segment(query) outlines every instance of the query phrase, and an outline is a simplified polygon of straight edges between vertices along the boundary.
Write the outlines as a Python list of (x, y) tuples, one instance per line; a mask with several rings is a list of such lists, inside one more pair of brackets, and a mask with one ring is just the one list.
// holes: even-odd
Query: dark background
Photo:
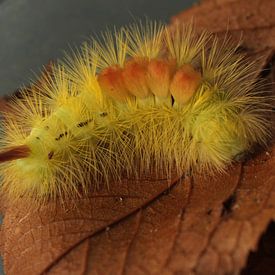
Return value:
[[(160, 20), (169, 23), (170, 17), (191, 6), (196, 0), (102, 0), (0, 0), (0, 96), (11, 93), (19, 87), (23, 85), (28, 85), (29, 81), (35, 77), (41, 70), (43, 65), (47, 64), (51, 60), (62, 58), (64, 51), (69, 49), (69, 46), (77, 46), (83, 41), (88, 39), (93, 34), (99, 33), (108, 27), (119, 26), (129, 23), (136, 19), (148, 17), (148, 18)], [(3, 270), (0, 257), (0, 274), (4, 274)]]

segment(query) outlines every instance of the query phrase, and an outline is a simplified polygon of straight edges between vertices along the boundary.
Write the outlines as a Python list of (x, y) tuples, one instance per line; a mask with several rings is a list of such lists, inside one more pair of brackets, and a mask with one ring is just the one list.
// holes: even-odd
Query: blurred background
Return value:
[[(69, 50), (70, 47), (78, 46), (94, 34), (97, 34), (109, 27), (124, 25), (136, 19), (147, 17), (169, 23), (170, 17), (189, 7), (198, 1), (194, 0), (120, 0), (0, 0), (0, 96), (10, 94), (19, 87), (28, 84), (35, 74), (39, 74), (43, 66), (51, 60), (62, 58), (65, 50)], [(0, 274), (3, 274), (2, 261), (0, 257)]]
[(151, 19), (157, 19), (165, 22), (169, 22), (170, 17), (176, 14), (190, 6), (197, 1), (191, 0), (183, 0), (181, 1), (173, 0), (78, 0), (0, 0), (0, 95), (9, 94), (19, 87), (23, 84), (28, 84), (30, 79), (33, 79), (35, 73), (39, 73), (43, 65), (47, 64), (50, 60), (54, 60), (63, 56), (64, 50), (68, 50), (70, 46), (77, 46), (83, 41), (88, 39), (93, 33), (99, 33), (107, 27), (120, 26), (133, 21), (134, 19), (147, 17)]

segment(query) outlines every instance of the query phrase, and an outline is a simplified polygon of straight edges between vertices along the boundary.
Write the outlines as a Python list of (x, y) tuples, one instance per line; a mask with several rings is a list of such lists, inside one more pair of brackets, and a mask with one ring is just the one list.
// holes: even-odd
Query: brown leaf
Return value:
[(231, 30), (241, 30), (261, 28), (269, 28), (275, 24), (275, 19), (273, 15), (273, 11), (275, 7), (275, 2), (268, 0), (254, 0), (248, 1), (242, 0), (236, 1), (224, 1), (220, 4), (215, 1), (207, 1), (190, 9), (188, 9), (177, 15), (172, 18), (172, 22), (176, 20), (184, 20), (194, 18), (198, 28), (206, 28), (214, 32), (224, 31), (228, 29)]
[(112, 184), (109, 191), (104, 188), (91, 194), (89, 198), (71, 202), (72, 207), (67, 210), (53, 203), (38, 209), (30, 211), (25, 201), (7, 207), (2, 234), (4, 238), (3, 254), (6, 274), (39, 274), (46, 270), (50, 274), (80, 274), (84, 271), (88, 274), (174, 274), (178, 272), (185, 274), (206, 274), (221, 274), (237, 272), (244, 266), (249, 250), (256, 248), (257, 241), (271, 219), (275, 217), (275, 173), (273, 169), (275, 163), (274, 146), (271, 151), (263, 153), (255, 159), (243, 164), (237, 164), (231, 168), (226, 175), (220, 175), (213, 178), (200, 175), (170, 182), (170, 187), (166, 180), (143, 180), (138, 182), (128, 181)]
[[(2, 237), (4, 244), (4, 257), (6, 272), (25, 274), (31, 274), (28, 272), (38, 273), (47, 268), (81, 241), (100, 232), (109, 226), (124, 218), (149, 203), (169, 188), (170, 184), (167, 179), (148, 179), (144, 178), (140, 183), (133, 181), (114, 182), (109, 189), (104, 185), (99, 191), (90, 193), (89, 198), (83, 198), (79, 200), (66, 202), (66, 206), (55, 203), (50, 203), (38, 209), (30, 208), (29, 206), (30, 202), (21, 200), (15, 204), (11, 202), (6, 208)], [(31, 258), (36, 264), (33, 266), (24, 264)], [(172, 180), (171, 185), (175, 184), (177, 180)], [(6, 251), (9, 256), (7, 259), (5, 253)]]
[(173, 25), (176, 21), (186, 21), (194, 19), (197, 29), (207, 29), (213, 32), (225, 32), (228, 30), (239, 39), (243, 35), (244, 45), (251, 49), (260, 50), (267, 48), (267, 47), (275, 49), (275, 18), (273, 14), (275, 7), (275, 1), (265, 0), (238, 0), (208, 0), (200, 4), (182, 12), (171, 19)]
[[(58, 202), (51, 202), (37, 209), (29, 208), (30, 202), (22, 200), (16, 203), (2, 200), (5, 212), (1, 235), (1, 245), (5, 269), (8, 274), (90, 274), (236, 274), (245, 266), (250, 250), (256, 250), (259, 239), (275, 215), (275, 145), (271, 144), (268, 150), (263, 150), (252, 158), (242, 163), (237, 163), (228, 169), (227, 173), (213, 176), (197, 175), (182, 177), (175, 175), (171, 181), (160, 176), (148, 175), (137, 181), (128, 179), (110, 184), (109, 190), (105, 185), (96, 191), (91, 192), (88, 197), (64, 202), (66, 207)], [(244, 19), (243, 14), (248, 12), (249, 7), (244, 0), (205, 0), (202, 4), (182, 13), (176, 20), (181, 20), (196, 15), (202, 16), (197, 24), (201, 27), (208, 27), (213, 30), (223, 32), (227, 29), (227, 15), (231, 17), (229, 26), (234, 28), (237, 35), (245, 28), (245, 34), (250, 34), (244, 44), (251, 50), (256, 50), (256, 56), (262, 56), (259, 70), (263, 68), (272, 56), (274, 37), (269, 40), (265, 39), (274, 26), (273, 17), (269, 15), (262, 20), (255, 20), (265, 14), (258, 6), (260, 1), (251, 1), (252, 19)], [(263, 39), (263, 44), (252, 40), (258, 30), (258, 39)], [(216, 21), (218, 14), (225, 20)], [(272, 74), (275, 79), (275, 65)]]

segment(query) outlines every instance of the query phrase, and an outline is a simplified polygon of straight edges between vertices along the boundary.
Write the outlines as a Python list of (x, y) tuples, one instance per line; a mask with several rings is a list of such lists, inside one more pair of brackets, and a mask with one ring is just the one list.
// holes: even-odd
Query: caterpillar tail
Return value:
[(1, 122), (0, 135), (0, 174), (2, 178), (2, 190), (14, 199), (25, 196), (40, 200), (75, 195), (81, 192), (88, 193), (90, 189), (102, 183), (111, 184), (114, 179), (119, 180), (126, 176), (138, 176), (149, 171), (164, 171), (168, 176), (173, 169), (180, 173), (194, 171), (206, 173), (223, 172), (234, 160), (237, 156), (249, 150), (256, 143), (265, 144), (269, 136), (270, 124), (266, 115), (271, 109), (262, 85), (255, 78), (256, 62), (252, 62), (237, 52), (238, 46), (227, 37), (220, 39), (206, 31), (199, 34), (195, 32), (193, 24), (178, 25), (172, 30), (159, 23), (148, 21), (144, 23), (137, 23), (113, 32), (108, 31), (102, 34), (102, 39), (84, 43), (80, 49), (66, 56), (64, 60), (52, 65), (51, 72), (46, 73), (29, 87), (21, 90), (19, 98), (13, 97), (8, 106), (9, 111), (3, 111), (4, 118)]

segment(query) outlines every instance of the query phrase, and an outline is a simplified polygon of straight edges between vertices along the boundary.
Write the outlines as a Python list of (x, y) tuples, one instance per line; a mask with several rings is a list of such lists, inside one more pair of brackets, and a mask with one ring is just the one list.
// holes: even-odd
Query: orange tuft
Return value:
[(176, 102), (183, 104), (188, 102), (195, 92), (200, 84), (202, 78), (200, 73), (194, 70), (194, 69), (191, 65), (187, 64), (180, 67), (175, 74), (172, 80), (170, 87), (171, 94), (172, 94)]
[(116, 65), (109, 67), (100, 72), (98, 76), (98, 81), (101, 88), (104, 93), (116, 100), (123, 101), (124, 101), (131, 96), (130, 95), (126, 87), (124, 82), (122, 73), (123, 71), (121, 68)]
[(169, 94), (169, 88), (171, 81), (173, 75), (175, 70), (176, 64), (175, 60), (154, 59), (149, 62), (148, 67), (148, 84), (152, 92), (155, 95), (159, 97), (167, 97)]
[(149, 94), (149, 88), (147, 82), (146, 75), (147, 77), (147, 66), (148, 62), (144, 59), (141, 59), (135, 58), (130, 60), (129, 60), (125, 63), (125, 67), (123, 71), (123, 76), (124, 82), (127, 88), (131, 94), (139, 98), (144, 98), (148, 96)]
[(13, 147), (5, 151), (0, 153), (0, 163), (3, 162), (10, 161), (14, 160), (28, 157), (30, 153), (30, 151), (29, 147), (25, 145), (20, 145), (22, 146)]

